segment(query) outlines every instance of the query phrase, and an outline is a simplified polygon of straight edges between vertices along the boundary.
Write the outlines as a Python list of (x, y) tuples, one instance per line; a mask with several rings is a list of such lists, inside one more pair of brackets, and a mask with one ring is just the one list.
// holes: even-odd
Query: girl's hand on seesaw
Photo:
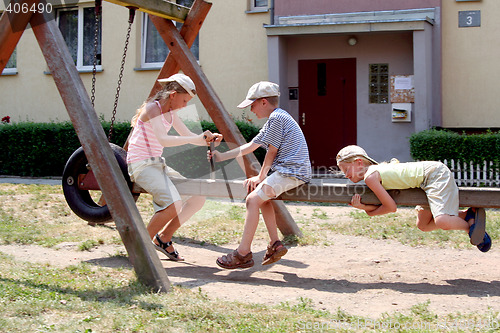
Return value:
[(207, 144), (208, 145), (213, 141), (215, 137), (213, 133), (212, 133), (208, 130), (207, 130), (202, 133), (203, 137)]
[(215, 147), (219, 146), (219, 145), (223, 139), (223, 135), (218, 133), (213, 133), (214, 139), (213, 138), (214, 145)]
[(359, 209), (363, 209), (364, 205), (364, 204), (361, 203), (361, 195), (357, 194), (356, 194), (352, 197), (350, 205), (354, 207)]
[(211, 131), (207, 130), (206, 131), (202, 133), (203, 137), (208, 145), (212, 142), (213, 142), (215, 146), (218, 146), (221, 142), (223, 138), (223, 135), (218, 133), (212, 133)]

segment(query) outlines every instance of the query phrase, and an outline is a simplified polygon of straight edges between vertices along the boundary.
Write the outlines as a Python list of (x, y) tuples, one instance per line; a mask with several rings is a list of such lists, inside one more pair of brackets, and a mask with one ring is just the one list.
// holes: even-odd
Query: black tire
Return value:
[[(87, 167), (88, 161), (81, 146), (71, 155), (66, 164), (63, 173), (62, 182), (63, 192), (68, 205), (75, 214), (84, 220), (95, 223), (103, 223), (112, 221), (112, 217), (107, 205), (100, 206), (91, 196), (88, 190), (80, 190), (78, 187), (78, 175), (90, 172)], [(116, 158), (120, 168), (125, 178), (130, 189), (132, 189), (132, 183), (128, 174), (126, 159), (126, 151), (122, 148), (110, 142), (110, 146)], [(134, 199), (136, 201), (140, 194), (133, 193)]]

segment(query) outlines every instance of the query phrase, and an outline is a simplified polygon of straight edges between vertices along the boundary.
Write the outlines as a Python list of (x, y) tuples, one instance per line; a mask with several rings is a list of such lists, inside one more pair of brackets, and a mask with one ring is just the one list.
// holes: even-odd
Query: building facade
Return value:
[[(500, 3), (491, 1), (437, 0), (332, 0), (214, 0), (193, 51), (198, 58), (201, 67), (228, 111), (237, 119), (244, 118), (262, 125), (248, 110), (242, 111), (235, 107), (245, 96), (249, 87), (259, 80), (269, 80), (281, 84), (281, 105), (300, 123), (308, 142), (314, 167), (319, 172), (335, 165), (335, 153), (346, 144), (357, 144), (365, 148), (375, 159), (383, 161), (395, 157), (402, 161), (411, 161), (408, 139), (412, 133), (434, 127), (481, 130), (500, 127), (500, 117), (496, 109), (496, 99), (499, 44), (494, 42), (500, 23), (493, 18), (500, 10)], [(13, 121), (60, 121), (69, 119), (32, 32), (29, 28), (22, 37), (13, 60), (0, 78), (0, 116), (10, 116)], [(123, 121), (130, 119), (149, 92), (168, 51), (156, 35), (146, 16), (139, 12), (133, 25), (116, 118)], [(104, 119), (110, 119), (127, 25), (128, 9), (103, 1), (100, 60), (96, 89), (96, 111)], [(67, 38), (77, 42), (72, 48), (83, 81), (90, 91), (91, 79), (88, 63), (89, 36), (92, 25), (84, 22), (90, 15), (94, 1), (63, 1), (55, 10), (57, 22)], [(191, 119), (210, 119), (196, 97), (191, 104), (197, 107), (183, 115)], [(78, 24), (75, 32), (65, 24)], [(176, 0), (188, 6), (193, 0)]]
[[(384, 160), (396, 157), (404, 161), (410, 159), (408, 143), (408, 137), (413, 133), (441, 123), (440, 115), (441, 99), (440, 89), (441, 49), (440, 0), (420, 1), (320, 1), (307, 1), (307, 7), (303, 1), (285, 0), (276, 0), (274, 22), (266, 27), (270, 68), (270, 79), (281, 82), (282, 94), (291, 97), (282, 104), (299, 120), (308, 141), (313, 164), (317, 167), (335, 165), (335, 156), (339, 149), (348, 144), (357, 144), (363, 147), (377, 160)], [(398, 94), (391, 93), (391, 87), (398, 88)]]
[[(244, 114), (235, 107), (244, 98), (249, 87), (254, 83), (268, 78), (267, 65), (267, 48), (264, 24), (269, 24), (270, 17), (267, 4), (259, 6), (247, 1), (217, 0), (213, 4), (202, 27), (193, 52), (197, 57), (201, 67), (226, 107), (238, 119), (243, 117), (255, 120), (248, 112)], [(70, 120), (68, 116), (32, 30), (28, 27), (24, 32), (8, 65), (0, 77), (0, 116), (10, 116), (12, 121), (54, 122)], [(129, 120), (150, 92), (168, 51), (165, 45), (144, 13), (137, 10), (132, 27), (118, 103), (117, 118), (120, 122)], [(98, 71), (96, 77), (95, 108), (98, 115), (106, 121), (111, 118), (127, 30), (129, 14), (127, 8), (103, 0), (101, 31), (98, 55)], [(90, 94), (92, 83), (92, 63), (94, 27), (93, 15), (94, 1), (82, 0), (62, 0), (52, 7), (55, 17), (72, 54), (83, 82)], [(210, 119), (198, 97), (190, 103), (197, 108), (181, 115), (190, 119)], [(190, 6), (193, 0), (176, 0), (180, 4)], [(5, 8), (4, 3), (0, 3), (0, 12)]]

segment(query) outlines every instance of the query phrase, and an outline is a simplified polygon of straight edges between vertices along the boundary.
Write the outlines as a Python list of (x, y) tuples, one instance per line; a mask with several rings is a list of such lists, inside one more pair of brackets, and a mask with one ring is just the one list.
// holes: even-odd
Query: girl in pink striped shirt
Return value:
[[(177, 110), (184, 108), (187, 104), (196, 94), (194, 82), (185, 74), (175, 74), (168, 78), (158, 80), (162, 85), (162, 89), (153, 97), (143, 103), (132, 120), (133, 130), (128, 145), (127, 162), (131, 180), (153, 196), (153, 202), (155, 213), (147, 227), (150, 236), (156, 249), (175, 261), (184, 260), (173, 247), (171, 239), (175, 231), (197, 211), (202, 207), (205, 201), (205, 197), (191, 197), (183, 205), (179, 193), (169, 178), (169, 176), (183, 177), (178, 173), (167, 166), (162, 156), (163, 148), (189, 144), (205, 146), (212, 141), (220, 143), (223, 135), (206, 131), (201, 134), (192, 133), (177, 115)], [(168, 135), (169, 130), (173, 127), (180, 135), (178, 136)]]

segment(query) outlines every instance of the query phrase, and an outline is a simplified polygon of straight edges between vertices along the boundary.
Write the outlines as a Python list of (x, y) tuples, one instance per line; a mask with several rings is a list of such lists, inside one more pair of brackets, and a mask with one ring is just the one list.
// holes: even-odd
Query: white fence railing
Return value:
[(471, 162), (465, 162), (453, 160), (444, 160), (443, 163), (447, 165), (454, 175), (456, 181), (458, 186), (500, 186), (500, 171), (493, 161), (484, 161), (483, 164), (474, 164)]

